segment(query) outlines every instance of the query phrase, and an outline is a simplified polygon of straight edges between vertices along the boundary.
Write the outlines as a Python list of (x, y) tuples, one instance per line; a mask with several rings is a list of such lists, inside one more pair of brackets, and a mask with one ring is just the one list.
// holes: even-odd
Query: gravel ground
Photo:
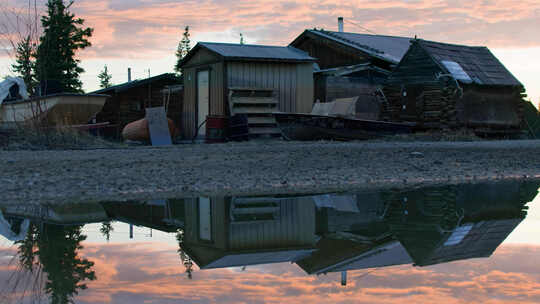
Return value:
[(432, 184), (469, 182), (513, 178), (540, 178), (540, 141), (421, 142), (308, 142), (260, 141), (256, 142), (203, 145), (179, 145), (163, 148), (141, 147), (107, 150), (61, 151), (0, 151), (0, 183), (2, 199), (5, 203), (31, 202), (54, 203), (95, 200), (169, 197), (198, 194), (238, 194), (299, 193), (387, 187), (405, 187)]

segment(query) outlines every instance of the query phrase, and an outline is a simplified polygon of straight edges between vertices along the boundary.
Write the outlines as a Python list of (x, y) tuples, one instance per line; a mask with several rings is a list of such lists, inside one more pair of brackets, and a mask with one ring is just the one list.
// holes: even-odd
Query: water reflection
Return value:
[(0, 205), (2, 234), (15, 241), (17, 247), (18, 273), (25, 272), (35, 274), (34, 285), (19, 281), (20, 287), (45, 292), (52, 303), (69, 303), (79, 291), (87, 287), (86, 283), (96, 279), (93, 262), (79, 255), (85, 237), (82, 228), (86, 223), (102, 223), (99, 230), (108, 242), (114, 229), (111, 222), (117, 221), (175, 234), (178, 245), (178, 257), (189, 278), (194, 277), (195, 263), (200, 270), (288, 262), (296, 263), (307, 275), (342, 272), (342, 283), (346, 284), (346, 271), (406, 264), (425, 266), (472, 258), (489, 257), (526, 216), (526, 203), (532, 201), (538, 192), (539, 182), (503, 182), (495, 184), (466, 185), (372, 192), (322, 194), (297, 196), (205, 197), (156, 200), (141, 202), (107, 202), (45, 206), (22, 206)]

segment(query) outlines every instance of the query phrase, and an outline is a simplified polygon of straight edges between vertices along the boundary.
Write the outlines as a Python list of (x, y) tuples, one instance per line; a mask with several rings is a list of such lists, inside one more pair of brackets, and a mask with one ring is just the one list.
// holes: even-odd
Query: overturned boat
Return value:
[(87, 124), (102, 108), (108, 95), (94, 94), (60, 93), (37, 97), (29, 98), (23, 81), (19, 78), (9, 78), (0, 84), (0, 123), (4, 127), (8, 128), (33, 121), (38, 121), (48, 126), (75, 125)]
[(416, 124), (414, 123), (399, 123), (382, 121), (370, 119), (366, 119), (366, 117), (373, 117), (372, 113), (362, 113), (362, 109), (359, 109), (358, 102), (359, 97), (336, 99), (335, 101), (326, 103), (315, 103), (310, 114), (296, 113), (273, 113), (276, 121), (281, 131), (283, 137), (288, 140), (300, 140), (304, 141), (311, 140), (363, 140), (376, 138), (390, 135), (412, 133)]

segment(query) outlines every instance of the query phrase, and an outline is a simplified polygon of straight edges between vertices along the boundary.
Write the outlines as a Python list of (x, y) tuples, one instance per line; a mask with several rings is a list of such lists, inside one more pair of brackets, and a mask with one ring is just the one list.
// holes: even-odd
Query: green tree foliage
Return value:
[(114, 231), (114, 229), (111, 222), (110, 221), (108, 222), (103, 222), (101, 228), (100, 226), (100, 231), (102, 234), (102, 235), (106, 237), (107, 242), (109, 242), (110, 238), (110, 234)]
[(111, 83), (112, 75), (111, 76), (108, 72), (108, 67), (105, 65), (103, 70), (102, 70), (98, 76), (98, 77), (100, 81), (100, 88), (108, 88), (112, 86), (113, 84)]
[(34, 63), (33, 65), (33, 60), (35, 45), (32, 43), (30, 35), (25, 38), (17, 44), (16, 53), (16, 62), (12, 66), (12, 70), (19, 76), (23, 79), (28, 89), (31, 91), (35, 84), (35, 79), (33, 73)]
[(42, 81), (53, 80), (58, 82), (64, 92), (82, 92), (82, 83), (79, 78), (80, 73), (84, 72), (84, 69), (79, 66), (80, 60), (75, 59), (75, 55), (76, 51), (81, 50), (92, 45), (87, 38), (91, 37), (93, 32), (93, 28), (86, 28), (82, 27), (84, 20), (80, 18), (76, 18), (69, 10), (74, 1), (72, 0), (64, 4), (64, 0), (48, 0), (47, 5), (47, 14), (41, 18), (43, 30), (43, 34), (40, 38), (40, 42), (37, 48), (36, 55), (35, 73), (38, 81)]
[(244, 45), (244, 38), (242, 33), (240, 33), (240, 45)]
[(51, 303), (56, 304), (60, 304), (73, 303), (73, 297), (78, 294), (78, 291), (86, 289), (87, 287), (84, 281), (97, 279), (93, 270), (94, 263), (86, 259), (79, 257), (78, 252), (84, 248), (80, 245), (87, 237), (81, 233), (82, 226), (65, 226), (44, 224), (40, 230), (34, 225), (32, 225), (25, 240), (18, 242), (19, 248), (19, 262), (23, 268), (32, 271), (37, 268), (46, 273), (46, 279), (44, 287), (45, 291), (50, 297)]
[(181, 71), (180, 64), (182, 60), (189, 52), (191, 48), (190, 43), (191, 43), (190, 39), (189, 26), (186, 26), (181, 40), (178, 45), (176, 53), (177, 61), (176, 65), (175, 65), (174, 69), (177, 74), (181, 74)]

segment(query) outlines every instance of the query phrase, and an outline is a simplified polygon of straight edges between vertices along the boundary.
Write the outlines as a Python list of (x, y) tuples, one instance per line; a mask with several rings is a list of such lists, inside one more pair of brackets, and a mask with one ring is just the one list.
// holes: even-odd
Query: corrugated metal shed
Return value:
[(198, 113), (200, 107), (203, 112), (205, 104), (199, 104), (198, 89), (198, 73), (209, 71), (209, 88), (208, 105), (208, 115), (229, 116), (228, 106), (230, 89), (240, 87), (254, 90), (271, 89), (275, 91), (278, 97), (278, 110), (289, 112), (310, 112), (313, 102), (313, 63), (315, 59), (300, 50), (290, 47), (285, 47), (216, 43), (203, 42), (197, 44), (183, 60), (182, 65), (184, 80), (183, 137), (190, 139), (198, 135), (197, 129), (205, 123), (200, 116), (204, 116), (205, 112)]
[[(419, 44), (441, 67), (445, 71), (454, 75), (457, 72), (449, 67), (451, 63), (457, 63), (461, 68), (475, 84), (482, 85), (520, 86), (522, 85), (504, 66), (490, 51), (487, 47), (478, 47), (440, 43), (436, 42), (421, 40), (417, 40)], [(453, 77), (466, 83), (461, 77)]]

